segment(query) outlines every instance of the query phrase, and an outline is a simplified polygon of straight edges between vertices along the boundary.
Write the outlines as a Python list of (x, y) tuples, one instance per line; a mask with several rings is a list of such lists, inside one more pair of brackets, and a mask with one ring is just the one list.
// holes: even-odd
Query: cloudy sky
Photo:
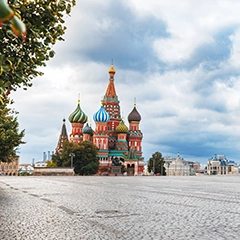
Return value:
[[(143, 154), (146, 162), (154, 152), (159, 151), (165, 156), (176, 157), (178, 151), (185, 160), (205, 162), (215, 154), (223, 154), (229, 159), (240, 162), (240, 1), (236, 0), (180, 0), (151, 0), (147, 1), (139, 0), (79, 0), (71, 15), (66, 22), (68, 27), (65, 37), (65, 42), (58, 43), (55, 47), (56, 55), (43, 70), (45, 75), (34, 80), (33, 87), (26, 91), (20, 90), (11, 95), (15, 100), (15, 107), (19, 112), (20, 129), (25, 129), (26, 133), (24, 140), (28, 143), (20, 147), (20, 163), (27, 162), (31, 163), (33, 158), (37, 161), (43, 159), (43, 152), (54, 151), (56, 147), (62, 124), (62, 119), (68, 117), (76, 107), (79, 93), (81, 101), (81, 107), (88, 116), (90, 122), (94, 128), (93, 114), (100, 108), (100, 101), (105, 93), (109, 80), (108, 70), (113, 59), (114, 65), (117, 72), (115, 76), (115, 86), (120, 102), (122, 114), (126, 119), (133, 106), (135, 96), (137, 100), (137, 108), (142, 117), (140, 128), (144, 134), (143, 145)], [(69, 135), (72, 128), (68, 121), (67, 128)]]

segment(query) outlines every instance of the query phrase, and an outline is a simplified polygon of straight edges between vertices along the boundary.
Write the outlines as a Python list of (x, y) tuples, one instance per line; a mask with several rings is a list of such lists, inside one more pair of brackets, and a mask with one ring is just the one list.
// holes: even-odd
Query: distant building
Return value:
[(232, 161), (228, 161), (228, 174), (238, 174), (238, 171), (239, 167), (236, 162)]
[(189, 176), (191, 173), (191, 168), (188, 161), (187, 161), (180, 157), (180, 155), (178, 152), (177, 158), (171, 158), (169, 157), (165, 159), (164, 157), (165, 164), (164, 165), (164, 166), (166, 170), (166, 175), (169, 176)]
[(18, 174), (18, 163), (19, 157), (15, 157), (13, 161), (9, 163), (7, 162), (1, 162), (0, 160), (0, 175), (17, 176)]
[(19, 164), (19, 166), (18, 173), (21, 174), (25, 173), (30, 174), (32, 174), (34, 170), (34, 167), (30, 164)]
[(214, 157), (210, 158), (208, 161), (207, 170), (207, 174), (210, 175), (222, 175), (233, 174), (237, 174), (238, 172), (238, 168), (237, 164), (233, 161), (229, 161), (224, 155), (219, 155), (215, 154)]
[(39, 167), (37, 168), (42, 167), (47, 167), (47, 162), (45, 161), (39, 161), (35, 163), (34, 166), (35, 167)]

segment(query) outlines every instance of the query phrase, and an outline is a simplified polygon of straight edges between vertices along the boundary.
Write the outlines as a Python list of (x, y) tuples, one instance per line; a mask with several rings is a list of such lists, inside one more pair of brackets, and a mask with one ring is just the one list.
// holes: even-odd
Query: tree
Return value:
[[(54, 52), (51, 47), (58, 41), (64, 40), (61, 36), (65, 33), (66, 27), (64, 24), (64, 13), (68, 15), (71, 11), (71, 7), (75, 5), (75, 0), (61, 0), (57, 1), (49, 0), (9, 0), (8, 2), (9, 8), (15, 12), (12, 16), (10, 13), (10, 18), (5, 18), (10, 21), (2, 21), (0, 25), (0, 100), (1, 98), (0, 104), (10, 92), (11, 90), (15, 90), (19, 87), (23, 86), (24, 88), (32, 86), (32, 79), (43, 74), (38, 67), (45, 66), (47, 61), (54, 56)], [(24, 42), (22, 38), (14, 34), (12, 30), (12, 22), (10, 20), (13, 15), (18, 17), (25, 24), (27, 31), (27, 36)], [(0, 16), (2, 16), (2, 11), (0, 11)]]
[(148, 166), (147, 164), (149, 174), (152, 170), (154, 174), (159, 173), (162, 175), (166, 175), (166, 173), (164, 165), (165, 162), (163, 156), (162, 158), (162, 154), (159, 152), (154, 152), (156, 153), (152, 154), (152, 156), (148, 161)]
[(7, 0), (0, 0), (0, 24), (4, 23), (2, 22), (10, 21), (11, 25), (11, 29), (14, 34), (18, 36), (21, 35), (24, 41), (26, 34), (26, 27), (25, 25), (10, 7), (7, 2)]
[(64, 167), (71, 166), (71, 158), (69, 155), (73, 152), (75, 156), (73, 159), (73, 163), (74, 171), (76, 174), (83, 175), (92, 175), (97, 173), (99, 166), (99, 162), (97, 158), (97, 150), (96, 146), (92, 143), (87, 141), (84, 141), (78, 144), (75, 144), (71, 142), (65, 141), (63, 144), (63, 149), (61, 153), (55, 153), (52, 157), (52, 161), (59, 167)]
[[(1, 123), (1, 128), (5, 130), (0, 132), (0, 158), (5, 161), (9, 161), (16, 153), (17, 147), (22, 143), (23, 131), (18, 134), (18, 127), (17, 118), (8, 115), (10, 109), (4, 109), (9, 100), (8, 96), (11, 91), (23, 86), (25, 90), (32, 85), (32, 79), (43, 74), (38, 68), (46, 65), (47, 61), (54, 56), (53, 45), (58, 41), (64, 40), (62, 37), (65, 32), (66, 28), (64, 24), (64, 15), (70, 14), (72, 8), (75, 4), (75, 0), (7, 0), (0, 0), (0, 89)], [(24, 36), (27, 28), (27, 37)]]
[(18, 148), (19, 145), (24, 143), (22, 139), (24, 135), (24, 130), (20, 132), (18, 128), (19, 126), (16, 115), (17, 113), (14, 111), (9, 109), (4, 106), (0, 106), (0, 161), (7, 162), (9, 162), (13, 160), (13, 158), (17, 156), (17, 152)]
[(54, 162), (50, 160), (47, 161), (47, 166), (45, 167), (52, 168), (56, 167), (56, 162)]

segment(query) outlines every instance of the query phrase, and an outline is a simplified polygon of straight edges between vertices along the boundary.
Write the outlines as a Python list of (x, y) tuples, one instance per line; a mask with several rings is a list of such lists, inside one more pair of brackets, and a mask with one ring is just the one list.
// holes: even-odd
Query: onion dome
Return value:
[(80, 106), (80, 100), (78, 100), (78, 104), (77, 107), (71, 115), (70, 113), (69, 120), (72, 123), (86, 123), (88, 118), (84, 112), (82, 110)]
[(93, 135), (93, 128), (92, 130), (91, 126), (87, 125), (89, 124), (87, 122), (85, 126), (82, 130), (82, 133), (85, 134)]
[(129, 122), (134, 121), (139, 121), (137, 122), (141, 121), (141, 116), (137, 110), (136, 108), (136, 104), (134, 104), (134, 108), (133, 109), (128, 116), (128, 120)]
[(123, 120), (123, 118), (120, 123), (116, 128), (116, 131), (119, 133), (127, 133), (128, 132), (128, 128), (125, 124)]
[(115, 79), (114, 78), (114, 74), (115, 76), (116, 70), (114, 68), (113, 63), (108, 71), (110, 79), (111, 80)]
[(116, 71), (114, 68), (113, 63), (108, 71), (108, 73), (114, 73), (115, 75)]
[(93, 115), (93, 118), (95, 122), (108, 122), (110, 119), (110, 115), (108, 114), (103, 106), (101, 106), (99, 110)]

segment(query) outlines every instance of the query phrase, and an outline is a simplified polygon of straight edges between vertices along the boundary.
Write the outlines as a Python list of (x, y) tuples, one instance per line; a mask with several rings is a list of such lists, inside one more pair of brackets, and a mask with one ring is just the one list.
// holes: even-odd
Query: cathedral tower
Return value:
[(92, 128), (90, 128), (92, 127), (88, 125), (88, 124), (87, 122), (85, 126), (82, 130), (83, 136), (83, 141), (92, 141), (92, 139), (93, 133), (94, 133)]
[(108, 125), (109, 135), (117, 137), (116, 131), (115, 130), (121, 121), (120, 107), (118, 97), (116, 93), (114, 82), (114, 76), (116, 72), (113, 65), (111, 65), (111, 66), (108, 72), (109, 72), (109, 81), (107, 89), (102, 102), (106, 111), (108, 112), (110, 116), (110, 120), (108, 123)]
[(109, 115), (104, 108), (102, 104), (100, 108), (93, 116), (93, 118), (95, 122), (96, 126), (95, 131), (93, 137), (93, 144), (99, 149), (98, 152), (98, 157), (100, 161), (103, 160), (107, 160), (109, 151), (108, 130), (107, 126), (110, 119), (110, 117)]
[(80, 106), (80, 100), (78, 100), (78, 104), (76, 108), (72, 114), (70, 114), (69, 119), (70, 122), (72, 126), (72, 131), (70, 135), (70, 141), (74, 143), (79, 143), (83, 141), (83, 135), (82, 131), (84, 123), (88, 122), (87, 121), (87, 117), (85, 113), (82, 110)]
[(62, 129), (61, 130), (58, 142), (56, 149), (56, 153), (57, 152), (61, 153), (63, 148), (63, 143), (64, 141), (68, 141), (68, 137), (65, 123), (65, 121), (67, 120), (63, 119)]
[(136, 108), (136, 103), (134, 103), (134, 107), (132, 111), (130, 112), (128, 116), (129, 126), (129, 133), (128, 137), (129, 145), (129, 149), (132, 148), (134, 148), (136, 156), (142, 156), (142, 140), (143, 136), (141, 131), (139, 128), (140, 123), (141, 119), (141, 115), (139, 113)]

